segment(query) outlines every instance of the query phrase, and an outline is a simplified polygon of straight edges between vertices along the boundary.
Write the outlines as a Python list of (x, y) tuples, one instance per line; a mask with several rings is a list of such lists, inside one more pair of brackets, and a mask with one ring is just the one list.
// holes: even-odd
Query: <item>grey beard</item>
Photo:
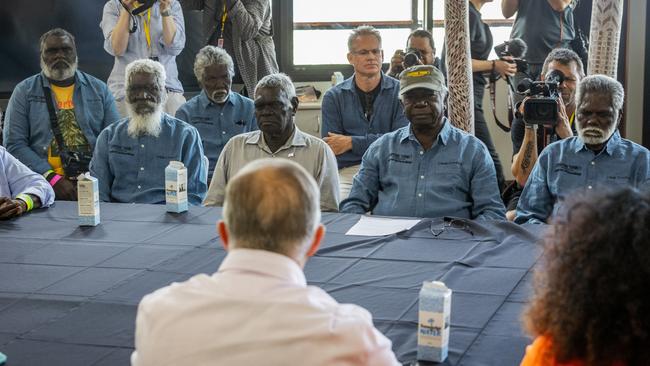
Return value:
[[(612, 124), (610, 128), (605, 130), (598, 128), (591, 127), (589, 128), (577, 128), (578, 135), (584, 144), (589, 145), (598, 145), (603, 143), (607, 141), (613, 134), (617, 128), (616, 124)], [(584, 133), (590, 130), (595, 131), (599, 131), (601, 135), (600, 137), (585, 136)]]
[(60, 81), (68, 79), (74, 76), (77, 69), (78, 63), (78, 58), (75, 58), (75, 62), (70, 65), (64, 69), (54, 69), (45, 64), (41, 57), (40, 63), (41, 69), (44, 75), (49, 79), (57, 81)]
[(150, 113), (138, 114), (133, 108), (131, 104), (127, 102), (126, 105), (128, 114), (130, 118), (128, 124), (128, 133), (130, 137), (136, 138), (140, 136), (147, 135), (158, 137), (161, 131), (162, 117), (162, 105), (157, 105), (154, 111)]

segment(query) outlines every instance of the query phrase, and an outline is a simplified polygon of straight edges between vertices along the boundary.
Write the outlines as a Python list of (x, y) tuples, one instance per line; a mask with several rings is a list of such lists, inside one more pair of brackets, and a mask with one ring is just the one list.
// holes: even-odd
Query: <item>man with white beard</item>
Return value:
[(576, 93), (576, 127), (578, 136), (558, 141), (546, 147), (540, 155), (525, 187), (517, 207), (515, 223), (544, 223), (561, 208), (564, 200), (578, 191), (619, 186), (647, 187), (650, 183), (650, 152), (644, 147), (621, 137), (617, 129), (620, 122), (624, 98), (624, 90), (621, 84), (614, 79), (603, 75), (592, 75), (581, 80)]
[(156, 204), (165, 202), (165, 167), (172, 161), (181, 161), (187, 169), (188, 198), (189, 204), (200, 205), (207, 190), (206, 168), (202, 162), (203, 150), (199, 134), (196, 128), (163, 112), (166, 97), (165, 88), (165, 70), (160, 63), (147, 59), (133, 61), (125, 69), (126, 91), (126, 104), (128, 117), (108, 127), (99, 135), (90, 166), (91, 175), (99, 179), (99, 196), (102, 201), (115, 202), (152, 203)]
[(77, 200), (75, 177), (87, 170), (98, 134), (106, 127), (120, 118), (112, 95), (104, 82), (92, 76), (77, 70), (77, 55), (74, 36), (65, 30), (57, 28), (44, 33), (40, 40), (40, 56), (41, 72), (24, 80), (16, 86), (10, 98), (5, 117), (4, 142), (7, 149), (11, 154), (32, 170), (44, 176), (53, 188), (57, 200)]

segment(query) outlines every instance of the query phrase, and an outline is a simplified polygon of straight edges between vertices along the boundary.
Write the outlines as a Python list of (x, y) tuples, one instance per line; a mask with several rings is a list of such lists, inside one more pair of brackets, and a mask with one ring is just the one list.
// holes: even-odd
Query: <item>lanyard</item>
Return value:
[(575, 115), (575, 111), (574, 111), (571, 116), (570, 119), (570, 125), (571, 127), (574, 121)]
[(225, 28), (225, 24), (227, 19), (227, 14), (226, 1), (224, 0), (223, 11), (223, 13), (221, 19), (221, 29), (220, 38), (223, 38), (223, 33)]
[(143, 28), (145, 35), (145, 36), (147, 43), (148, 48), (151, 49), (151, 36), (150, 31), (151, 13), (151, 9), (147, 9), (147, 19), (144, 19), (144, 15), (142, 15), (143, 17)]

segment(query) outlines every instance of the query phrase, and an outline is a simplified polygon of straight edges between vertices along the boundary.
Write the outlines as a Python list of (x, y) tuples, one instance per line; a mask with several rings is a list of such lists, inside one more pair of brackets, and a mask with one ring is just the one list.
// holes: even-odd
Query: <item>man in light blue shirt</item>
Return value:
[[(40, 56), (41, 72), (22, 81), (15, 88), (9, 101), (5, 116), (4, 135), (4, 144), (10, 153), (33, 171), (44, 176), (53, 187), (57, 200), (77, 200), (75, 177), (80, 173), (88, 170), (88, 163), (96, 142), (96, 138), (103, 129), (120, 118), (112, 95), (104, 82), (77, 69), (78, 59), (74, 36), (64, 29), (56, 28), (43, 34), (40, 43)], [(78, 169), (74, 169), (61, 159), (61, 150), (54, 136), (45, 92), (50, 95), (55, 119), (63, 138), (65, 150), (76, 153), (85, 153), (87, 157), (82, 164), (76, 164)]]
[(166, 86), (167, 96), (164, 111), (173, 116), (178, 108), (186, 101), (183, 95), (183, 88), (178, 78), (176, 56), (180, 54), (184, 48), (186, 39), (182, 9), (178, 0), (160, 0), (155, 2), (152, 7), (141, 12), (135, 0), (108, 0), (104, 6), (102, 19), (100, 24), (104, 37), (104, 48), (110, 55), (115, 57), (115, 62), (108, 80), (108, 85), (117, 102), (117, 106), (122, 116), (127, 116), (125, 96), (125, 87), (124, 70), (129, 63), (139, 59), (151, 59), (160, 62), (164, 67), (167, 75)]
[(54, 192), (48, 182), (40, 175), (32, 171), (9, 153), (4, 147), (0, 146), (0, 220), (7, 219), (19, 216), (28, 211), (41, 207), (49, 207), (54, 201)]
[(336, 155), (339, 170), (340, 194), (342, 199), (347, 197), (352, 185), (352, 178), (359, 169), (362, 157), (370, 145), (383, 134), (393, 131), (408, 124), (398, 98), (399, 82), (382, 72), (383, 52), (381, 48), (381, 34), (371, 26), (362, 26), (355, 29), (348, 38), (348, 60), (355, 72), (353, 76), (327, 91), (322, 100), (322, 136)]
[(194, 73), (202, 89), (201, 93), (180, 107), (176, 113), (176, 118), (187, 122), (197, 128), (201, 136), (204, 151), (209, 160), (209, 179), (211, 179), (212, 173), (223, 147), (233, 136), (258, 129), (254, 114), (254, 104), (252, 100), (232, 91), (231, 87), (234, 74), (234, 65), (232, 59), (224, 49), (212, 46), (206, 46), (198, 52), (194, 65)]
[(621, 186), (646, 187), (650, 186), (650, 152), (644, 147), (621, 137), (617, 129), (620, 122), (624, 98), (624, 89), (617, 80), (603, 75), (592, 75), (581, 80), (576, 93), (576, 127), (578, 136), (558, 141), (546, 147), (540, 155), (531, 173), (518, 204), (515, 223), (545, 223), (560, 209), (564, 200), (576, 192), (604, 187)]
[(437, 217), (448, 216), (472, 219), (505, 219), (505, 209), (500, 198), (493, 162), (485, 145), (476, 138), (454, 127), (444, 116), (444, 106), (447, 94), (443, 76), (437, 68), (429, 65), (418, 65), (405, 70), (400, 76), (400, 97), (410, 125), (384, 135), (371, 145), (362, 160), (360, 171), (355, 177), (349, 198), (340, 203), (340, 211), (350, 213), (365, 213), (369, 211), (376, 215), (419, 217)]
[(203, 152), (198, 131), (190, 125), (166, 114), (162, 110), (165, 99), (164, 87), (165, 83), (165, 72), (162, 65), (154, 60), (142, 59), (128, 65), (126, 70), (127, 108), (130, 116), (110, 126), (99, 135), (90, 166), (91, 174), (99, 180), (99, 193), (101, 201), (147, 203), (165, 203), (165, 169), (171, 160), (182, 162), (187, 169), (188, 197), (189, 204), (200, 205), (207, 191), (207, 168), (203, 162)]

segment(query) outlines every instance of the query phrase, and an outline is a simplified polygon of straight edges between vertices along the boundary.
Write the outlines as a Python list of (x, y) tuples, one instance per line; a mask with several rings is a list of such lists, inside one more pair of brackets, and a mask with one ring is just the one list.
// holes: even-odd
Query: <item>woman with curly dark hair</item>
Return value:
[(544, 261), (536, 273), (534, 297), (525, 314), (525, 322), (528, 329), (537, 338), (527, 350), (521, 366), (561, 365), (620, 366), (650, 365), (650, 192), (643, 193), (631, 187), (594, 194), (578, 198), (568, 205), (566, 211), (555, 219), (547, 238)]

